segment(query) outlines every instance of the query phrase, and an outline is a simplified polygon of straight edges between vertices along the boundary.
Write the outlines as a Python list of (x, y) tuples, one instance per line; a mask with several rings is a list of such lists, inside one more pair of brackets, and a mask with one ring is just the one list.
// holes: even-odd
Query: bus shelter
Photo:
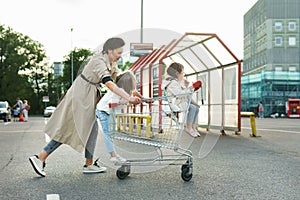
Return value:
[(219, 129), (223, 134), (227, 130), (236, 132), (237, 133), (241, 131), (241, 118), (240, 113), (241, 107), (240, 103), (241, 71), (241, 62), (216, 34), (204, 33), (186, 33), (179, 38), (171, 40), (170, 43), (155, 49), (150, 53), (139, 58), (130, 68), (135, 73), (137, 81), (137, 87), (140, 93), (145, 97), (154, 97), (163, 95), (163, 91), (161, 87), (162, 81), (166, 76), (165, 72), (167, 67), (173, 62), (184, 64), (186, 77), (191, 82), (198, 80), (202, 80), (202, 88), (196, 94), (196, 98), (200, 106), (200, 110), (198, 120), (199, 127), (210, 129)]

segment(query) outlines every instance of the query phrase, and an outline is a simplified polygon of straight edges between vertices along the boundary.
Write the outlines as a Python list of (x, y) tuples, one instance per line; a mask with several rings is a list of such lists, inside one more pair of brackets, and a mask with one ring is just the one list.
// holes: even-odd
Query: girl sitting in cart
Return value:
[[(168, 96), (175, 95), (188, 92), (193, 92), (200, 87), (201, 87), (201, 82), (199, 81), (195, 83), (198, 83), (190, 87), (189, 86), (190, 83), (184, 77), (184, 67), (182, 64), (178, 63), (173, 63), (167, 68), (167, 73), (169, 76), (168, 78), (164, 80), (162, 84), (162, 88), (166, 91)], [(188, 109), (187, 122), (184, 131), (193, 137), (197, 137), (201, 135), (200, 134), (197, 130), (197, 125), (199, 109), (199, 104), (198, 106), (197, 102), (192, 99)], [(178, 102), (175, 101), (175, 106)]]
[[(109, 103), (112, 103), (125, 104), (129, 102), (127, 101), (116, 94), (109, 90), (101, 99), (97, 105), (96, 114), (97, 118), (99, 119), (101, 124), (106, 146), (107, 151), (110, 155), (111, 156), (110, 161), (115, 162), (113, 163), (120, 162), (126, 162), (126, 159), (123, 158), (116, 153), (111, 136), (110, 137), (109, 126)], [(134, 74), (130, 71), (126, 71), (121, 74), (118, 75), (116, 79), (116, 85), (127, 93), (136, 96), (141, 96), (136, 92), (134, 92), (136, 88), (136, 80)]]

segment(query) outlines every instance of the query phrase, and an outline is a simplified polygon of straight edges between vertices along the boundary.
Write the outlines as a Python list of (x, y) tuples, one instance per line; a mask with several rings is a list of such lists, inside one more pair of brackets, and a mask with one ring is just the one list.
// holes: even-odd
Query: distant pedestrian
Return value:
[(30, 105), (29, 105), (27, 100), (24, 100), (23, 102), (22, 109), (24, 117), (24, 121), (27, 122), (28, 120), (28, 113), (30, 109)]
[(17, 97), (16, 100), (17, 101), (15, 105), (14, 103), (14, 106), (12, 107), (17, 108), (21, 109), (23, 104), (23, 102), (19, 99), (21, 98)]
[(258, 104), (258, 114), (259, 118), (263, 118), (264, 107), (263, 106), (262, 102), (261, 100)]
[(23, 104), (22, 99), (21, 101), (19, 97), (17, 97), (16, 100), (17, 101), (15, 105), (14, 104), (13, 108), (17, 108), (19, 112), (19, 121), (22, 121), (23, 117), (23, 113), (22, 110)]
[(15, 122), (19, 120), (19, 109), (16, 107), (13, 108), (13, 112), (14, 122)]

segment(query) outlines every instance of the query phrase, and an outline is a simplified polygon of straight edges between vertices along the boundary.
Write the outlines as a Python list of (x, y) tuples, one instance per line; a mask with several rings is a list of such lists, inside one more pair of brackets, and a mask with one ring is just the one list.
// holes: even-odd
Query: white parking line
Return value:
[(30, 133), (37, 132), (41, 132), (44, 130), (21, 130), (17, 131), (19, 130), (14, 131), (4, 130), (0, 130), (0, 134), (1, 132), (6, 133)]
[[(282, 130), (268, 129), (257, 129), (258, 132), (258, 130), (267, 131), (277, 132), (288, 133), (295, 133), (300, 134), (300, 132), (294, 131)], [(252, 129), (249, 127), (242, 127), (242, 129)]]
[(60, 198), (58, 194), (47, 194), (46, 198), (47, 196), (47, 200), (59, 200)]

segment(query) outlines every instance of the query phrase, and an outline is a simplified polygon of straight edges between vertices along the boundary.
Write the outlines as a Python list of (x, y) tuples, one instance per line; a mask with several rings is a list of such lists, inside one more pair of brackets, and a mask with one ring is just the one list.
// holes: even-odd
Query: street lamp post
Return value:
[(74, 77), (73, 66), (73, 33), (72, 35), (73, 31), (73, 28), (71, 28), (71, 83), (73, 84)]
[(143, 43), (143, 0), (141, 0), (141, 22), (140, 37), (140, 42)]

